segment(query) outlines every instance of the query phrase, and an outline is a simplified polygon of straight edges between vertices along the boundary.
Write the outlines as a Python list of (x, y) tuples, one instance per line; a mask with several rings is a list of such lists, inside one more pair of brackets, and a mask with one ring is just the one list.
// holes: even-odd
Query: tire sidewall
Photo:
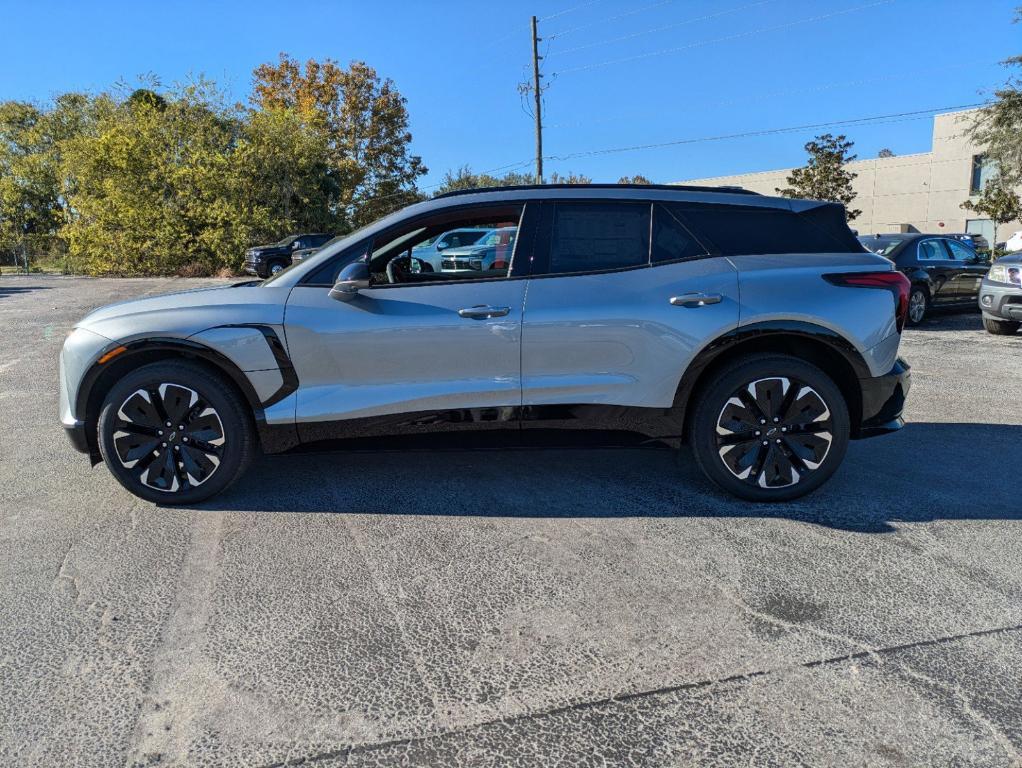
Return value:
[[(801, 359), (785, 355), (763, 355), (746, 358), (726, 367), (700, 395), (695, 408), (690, 436), (693, 453), (700, 468), (716, 485), (734, 495), (750, 501), (763, 502), (783, 502), (803, 496), (817, 489), (830, 478), (843, 461), (850, 437), (850, 420), (847, 403), (835, 382), (817, 366)], [(824, 462), (806, 478), (791, 486), (773, 489), (759, 488), (735, 477), (720, 458), (715, 440), (717, 420), (726, 401), (739, 389), (755, 380), (780, 376), (796, 379), (812, 387), (824, 400), (831, 413), (832, 425), (832, 442)]]
[(913, 321), (910, 310), (906, 319), (908, 325), (913, 326), (919, 325), (925, 318), (930, 309), (930, 297), (929, 292), (925, 287), (918, 285), (913, 285), (910, 292), (909, 303), (910, 309), (912, 304), (912, 297), (917, 293), (922, 295), (924, 300), (923, 316), (918, 320)]
[[(237, 395), (220, 377), (198, 364), (187, 361), (174, 361), (145, 365), (130, 373), (115, 384), (107, 394), (101, 409), (97, 427), (100, 452), (108, 468), (121, 485), (136, 496), (160, 505), (176, 505), (197, 503), (224, 490), (244, 471), (252, 456), (254, 433), (250, 418)], [(122, 403), (136, 390), (149, 383), (175, 383), (195, 390), (219, 415), (226, 439), (220, 465), (206, 481), (183, 492), (162, 492), (145, 485), (135, 479), (133, 473), (122, 465), (116, 452), (113, 440), (113, 426)]]

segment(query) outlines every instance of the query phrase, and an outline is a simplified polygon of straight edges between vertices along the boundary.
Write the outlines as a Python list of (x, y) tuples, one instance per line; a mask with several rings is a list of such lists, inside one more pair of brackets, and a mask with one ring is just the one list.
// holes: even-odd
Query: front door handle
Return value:
[(677, 296), (670, 297), (670, 305), (693, 308), (720, 303), (723, 297), (719, 294), (693, 293), (688, 293)]
[(478, 305), (468, 308), (464, 308), (457, 311), (460, 317), (472, 319), (482, 319), (507, 316), (510, 311), (510, 307), (498, 307), (482, 305)]

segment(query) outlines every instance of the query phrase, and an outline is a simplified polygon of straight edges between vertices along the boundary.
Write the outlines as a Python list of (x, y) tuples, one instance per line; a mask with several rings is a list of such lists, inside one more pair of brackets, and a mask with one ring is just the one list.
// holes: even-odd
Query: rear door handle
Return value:
[(719, 294), (710, 294), (698, 293), (688, 293), (676, 296), (670, 298), (670, 305), (692, 308), (701, 307), (708, 305), (720, 303), (723, 297)]
[(498, 307), (482, 305), (478, 305), (469, 308), (465, 308), (458, 310), (458, 314), (463, 318), (476, 319), (482, 319), (507, 316), (510, 311), (510, 307)]

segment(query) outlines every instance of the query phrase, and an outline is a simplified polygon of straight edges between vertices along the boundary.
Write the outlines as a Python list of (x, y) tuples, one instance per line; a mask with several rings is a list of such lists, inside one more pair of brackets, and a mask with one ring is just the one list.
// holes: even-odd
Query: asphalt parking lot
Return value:
[(821, 492), (789, 506), (756, 506), (726, 498), (667, 452), (610, 450), (300, 455), (259, 461), (240, 486), (196, 509), (161, 509), (133, 497), (71, 449), (57, 421), (57, 355), (67, 329), (92, 306), (214, 281), (3, 277), (0, 291), (0, 765), (434, 766), (635, 765), (1018, 766), (1022, 762), (1022, 338), (986, 335), (976, 313), (942, 316), (906, 333), (901, 352), (914, 368), (906, 428), (896, 435), (852, 444), (843, 468)]

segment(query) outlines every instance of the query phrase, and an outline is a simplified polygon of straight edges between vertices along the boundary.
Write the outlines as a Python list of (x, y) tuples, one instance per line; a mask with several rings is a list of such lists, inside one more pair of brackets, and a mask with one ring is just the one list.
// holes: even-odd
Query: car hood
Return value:
[(173, 337), (184, 338), (209, 328), (218, 326), (259, 324), (280, 325), (283, 321), (284, 308), (290, 289), (286, 287), (263, 286), (256, 281), (226, 286), (191, 290), (135, 299), (104, 306), (92, 312), (75, 325), (116, 341), (125, 341), (145, 337)]

